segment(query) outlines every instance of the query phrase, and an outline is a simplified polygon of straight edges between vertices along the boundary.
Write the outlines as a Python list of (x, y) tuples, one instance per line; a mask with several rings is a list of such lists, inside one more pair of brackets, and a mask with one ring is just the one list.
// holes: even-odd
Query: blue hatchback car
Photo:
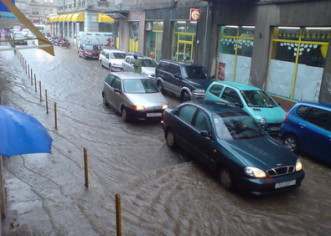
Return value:
[(331, 164), (331, 104), (326, 104), (306, 102), (299, 102), (292, 107), (292, 108), (288, 113), (282, 125), (281, 124), (279, 135), (283, 141), (284, 145), (294, 152), (298, 152), (301, 151), (309, 154), (324, 162)]

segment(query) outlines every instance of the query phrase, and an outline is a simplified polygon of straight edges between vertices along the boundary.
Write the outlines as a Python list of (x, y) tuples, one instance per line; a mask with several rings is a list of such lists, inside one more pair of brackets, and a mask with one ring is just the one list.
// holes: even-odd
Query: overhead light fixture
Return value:
[(299, 27), (278, 27), (278, 29), (287, 29), (298, 30), (301, 28)]
[(331, 30), (331, 27), (305, 27), (306, 30)]
[(232, 25), (225, 25), (225, 27), (230, 28), (238, 28), (238, 26)]

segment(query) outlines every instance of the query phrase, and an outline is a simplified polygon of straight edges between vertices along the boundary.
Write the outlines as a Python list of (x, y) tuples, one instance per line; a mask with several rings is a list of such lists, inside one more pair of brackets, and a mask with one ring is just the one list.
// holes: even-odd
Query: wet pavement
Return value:
[[(3, 235), (116, 235), (116, 219), (115, 194), (121, 195), (122, 224), (123, 235), (133, 236), (168, 235), (298, 235), (331, 235), (331, 209), (330, 188), (331, 168), (320, 163), (312, 161), (310, 157), (302, 156), (306, 176), (300, 189), (284, 194), (264, 197), (248, 197), (226, 191), (208, 172), (192, 159), (177, 151), (170, 150), (165, 143), (160, 123), (143, 122), (128, 124), (123, 122), (118, 114), (103, 106), (101, 94), (104, 79), (109, 71), (99, 65), (98, 60), (86, 60), (79, 58), (74, 47), (70, 49), (55, 47), (55, 58), (38, 49), (22, 50), (15, 55), (13, 51), (0, 51), (0, 74), (1, 102), (35, 116), (48, 130), (53, 139), (52, 154), (34, 154), (4, 158), (4, 173), (7, 201), (6, 218), (3, 224)], [(87, 149), (89, 164), (90, 181), (88, 190), (84, 185), (84, 173), (83, 148)], [(22, 61), (26, 61), (36, 76), (37, 90), (24, 69)], [(54, 114), (54, 105), (56, 101), (58, 112), (58, 130), (55, 129)], [(49, 114), (46, 113), (45, 88), (48, 94)], [(175, 105), (180, 101), (167, 96), (169, 103)], [(9, 224), (15, 220), (20, 225), (13, 228)], [(42, 87), (42, 101), (40, 101), (39, 80)]]

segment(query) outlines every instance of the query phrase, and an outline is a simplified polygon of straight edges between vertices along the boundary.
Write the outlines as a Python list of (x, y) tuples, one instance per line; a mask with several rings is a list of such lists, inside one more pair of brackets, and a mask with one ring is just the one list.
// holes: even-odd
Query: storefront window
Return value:
[(270, 63), (269, 64), (267, 86), (267, 91), (279, 96), (293, 100), (301, 101), (302, 100), (318, 101), (319, 94), (328, 46), (328, 42), (331, 37), (331, 28), (276, 27), (273, 30), (273, 34)]
[(162, 57), (161, 52), (162, 48), (163, 28), (163, 22), (158, 22), (154, 21), (156, 22), (146, 22), (146, 40), (145, 55), (146, 55), (156, 60), (156, 61), (160, 61)]
[(219, 30), (218, 52), (217, 79), (222, 80), (236, 81), (237, 82), (248, 84), (248, 82), (251, 64), (251, 59), (254, 42), (254, 34), (255, 26), (234, 26), (230, 25), (228, 26), (221, 26)]
[(129, 22), (129, 51), (134, 51), (138, 52), (139, 50), (139, 22), (137, 21), (133, 21), (135, 22)]
[(196, 22), (182, 21), (176, 21), (178, 22), (174, 22), (173, 30), (172, 51), (172, 59), (178, 61), (188, 61), (193, 62), (194, 41), (196, 34), (197, 24)]

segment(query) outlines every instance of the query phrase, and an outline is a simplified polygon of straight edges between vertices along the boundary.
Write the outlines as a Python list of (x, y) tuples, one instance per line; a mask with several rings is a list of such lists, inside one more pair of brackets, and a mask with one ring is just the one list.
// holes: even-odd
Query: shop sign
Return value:
[(190, 21), (199, 21), (200, 19), (201, 14), (201, 10), (199, 9), (190, 9)]

